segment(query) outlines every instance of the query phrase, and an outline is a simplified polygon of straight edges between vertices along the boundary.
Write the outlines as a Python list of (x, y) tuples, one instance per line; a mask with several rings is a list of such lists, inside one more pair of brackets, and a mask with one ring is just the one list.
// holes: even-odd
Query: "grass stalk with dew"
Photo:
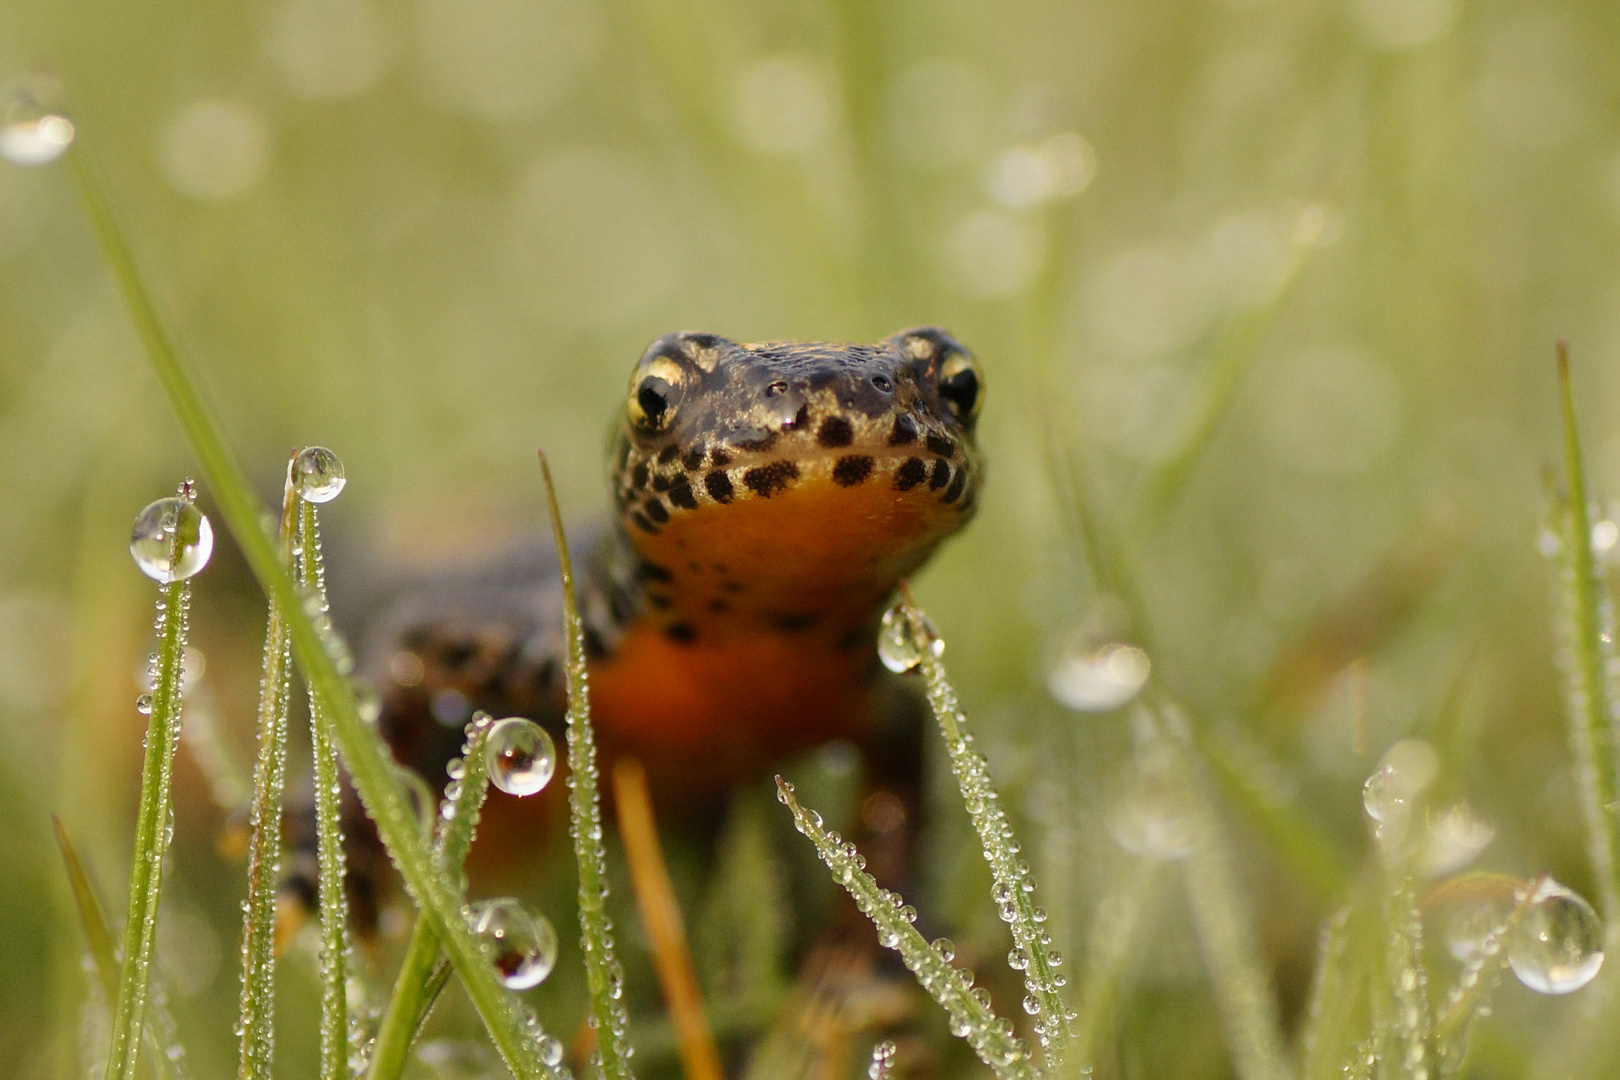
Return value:
[[(119, 965), (114, 934), (107, 922), (95, 888), (60, 817), (52, 814), (53, 827), (81, 924), (85, 932), (87, 946), (101, 992), (107, 1002), (116, 1001), (119, 985)], [(148, 1072), (160, 1080), (185, 1080), (184, 1051), (178, 1040), (176, 1027), (162, 994), (154, 993), (149, 996), (143, 1030), (143, 1045), (147, 1056), (142, 1060)]]
[[(198, 528), (207, 529), (207, 523), (192, 505), (196, 490), (189, 479), (180, 486), (180, 497), (164, 513), (173, 514), (173, 522), (158, 531), (168, 548), (166, 562), (158, 564), (160, 585), (155, 624), (158, 647), (152, 667), (152, 690), (144, 709), (149, 713), (120, 972), (106, 1073), (108, 1080), (133, 1080), (149, 990), (163, 875), (163, 861), (172, 837), (172, 768), (181, 725), (183, 660), (190, 595), (189, 573), (181, 574), (190, 546), (199, 543)], [(155, 504), (142, 514), (143, 519), (160, 504)], [(141, 556), (142, 570), (151, 573)]]
[(1476, 944), (1457, 979), (1447, 995), (1433, 1023), (1434, 1050), (1439, 1074), (1446, 1077), (1460, 1070), (1466, 1057), (1468, 1038), (1474, 1021), (1482, 1015), (1506, 962), (1504, 954), (1505, 944), (1518, 927), (1550, 878), (1545, 873), (1535, 880), (1523, 883), (1515, 892), (1513, 906)]
[(1558, 630), (1562, 645), (1560, 655), (1565, 671), (1571, 750), (1592, 863), (1606, 929), (1606, 943), (1611, 952), (1620, 949), (1620, 823), (1615, 819), (1620, 807), (1620, 774), (1615, 734), (1617, 694), (1612, 673), (1617, 665), (1614, 619), (1592, 544), (1593, 515), (1586, 484), (1586, 472), (1577, 427), (1567, 347), (1562, 341), (1556, 348), (1566, 490), (1558, 507), (1561, 535), (1557, 553), (1562, 602)]
[[(414, 926), (366, 1072), (367, 1080), (394, 1080), (403, 1072), (410, 1045), (444, 983), (443, 966), (439, 961), (440, 940), (427, 920), (419, 918)], [(444, 875), (459, 881), (464, 878), (462, 867), (473, 839), (488, 787), (486, 749), (491, 725), (486, 714), (475, 714), (460, 759), (461, 776), (453, 781), (441, 811), (434, 839), (434, 855)]]
[(1130, 963), (1141, 952), (1142, 932), (1155, 915), (1162, 890), (1163, 862), (1154, 858), (1134, 857), (1122, 874), (1114, 875), (1112, 887), (1098, 904), (1091, 928), (1079, 990), (1077, 1018), (1071, 1029), (1071, 1060), (1083, 1069), (1095, 1065), (1098, 1045), (1114, 1012), (1115, 1001), (1125, 987)]
[[(287, 629), (278, 606), (269, 605), (258, 704), (258, 744), (250, 809), (250, 831), (247, 862), (248, 882), (242, 945), (242, 985), (239, 1022), (240, 1038), (238, 1075), (241, 1080), (271, 1080), (274, 1048), (274, 992), (276, 909), (281, 849), (282, 798), (285, 786), (292, 660)], [(283, 565), (291, 565), (292, 538), (297, 524), (298, 502), (289, 462), (289, 474), (284, 486), (279, 555)]]
[[(1057, 971), (1062, 962), (1045, 929), (1046, 913), (1033, 902), (1035, 885), (1028, 863), (1019, 858), (1020, 850), (1008, 818), (991, 781), (986, 761), (976, 748), (937, 652), (929, 646), (917, 650), (929, 704), (939, 725), (963, 801), (978, 834), (993, 881), (994, 896), (1001, 919), (1009, 925), (1014, 943), (1008, 962), (1023, 975), (1027, 996), (1023, 1008), (1032, 1016), (1048, 1070), (1055, 1073), (1062, 1069), (1068, 1044), (1070, 1023), (1074, 1018), (1060, 992), (1067, 979)], [(908, 586), (902, 582), (900, 611), (914, 643), (929, 643), (933, 632), (920, 610), (915, 607)]]
[[(348, 991), (348, 905), (344, 882), (346, 860), (343, 846), (340, 769), (326, 704), (312, 688), (309, 696), (318, 871), (317, 881), (321, 934), (320, 965), (321, 987), (320, 1057), (322, 1080), (347, 1080), (350, 1070)], [(318, 622), (329, 625), (324, 565), (321, 553), (316, 504), (300, 491), (298, 502), (298, 530), (294, 551), (307, 614)], [(328, 655), (345, 656), (340, 638), (327, 637)]]
[(327, 654), (322, 634), (303, 610), (300, 593), (260, 524), (261, 508), (246, 477), (224, 440), (221, 428), (167, 334), (108, 201), (85, 159), (82, 141), (69, 154), (87, 214), (154, 369), (212, 491), (221, 514), (254, 575), (287, 624), (295, 658), (313, 692), (322, 699), (334, 739), (355, 786), (409, 892), (444, 943), (444, 947), (507, 1068), (519, 1080), (557, 1077), (557, 1072), (536, 1054), (538, 1034), (512, 993), (503, 985), (461, 914), (461, 898), (439, 871), (378, 735), (360, 717), (352, 686)]
[(994, 1014), (987, 990), (973, 987), (971, 973), (952, 965), (948, 951), (931, 946), (913, 924), (915, 914), (898, 895), (879, 886), (875, 878), (863, 870), (864, 860), (853, 844), (846, 844), (839, 835), (824, 828), (820, 815), (798, 803), (793, 785), (777, 776), (778, 796), (792, 813), (796, 828), (812, 842), (823, 862), (877, 928), (880, 942), (897, 952), (923, 988), (948, 1015), (951, 1033), (965, 1040), (1000, 1080), (1034, 1080), (1042, 1075), (1030, 1060), (1027, 1047), (1015, 1036), (1011, 1022)]
[(611, 926), (606, 910), (607, 883), (599, 789), (599, 772), (589, 705), (584, 633), (577, 606), (571, 562), (560, 511), (545, 454), (541, 451), (539, 459), (560, 568), (567, 645), (566, 672), (568, 703), (567, 719), (571, 828), (579, 879), (578, 907), (586, 978), (597, 1041), (596, 1053), (603, 1076), (609, 1080), (628, 1080), (632, 1076), (628, 1062), (631, 1053), (626, 1034), (628, 1019), (623, 1001), (622, 971), (615, 957)]

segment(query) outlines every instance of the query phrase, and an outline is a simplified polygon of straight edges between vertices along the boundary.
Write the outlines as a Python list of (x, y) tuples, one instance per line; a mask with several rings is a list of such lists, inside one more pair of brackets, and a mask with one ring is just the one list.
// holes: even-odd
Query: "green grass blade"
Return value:
[(863, 870), (864, 860), (853, 846), (823, 827), (820, 816), (797, 802), (793, 786), (777, 776), (778, 797), (791, 810), (797, 830), (810, 839), (824, 863), (877, 928), (880, 942), (896, 951), (924, 989), (948, 1013), (951, 1032), (966, 1041), (1000, 1080), (1032, 1080), (1041, 1075), (1031, 1063), (1027, 1047), (1015, 1037), (1010, 1021), (997, 1017), (990, 1007), (988, 992), (972, 987), (971, 975), (955, 967), (923, 938), (911, 922), (916, 913), (905, 907), (901, 897), (880, 887), (874, 878)]
[[(348, 905), (344, 882), (346, 862), (342, 836), (340, 771), (325, 702), (312, 689), (309, 695), (317, 836), (318, 890), (322, 945), (320, 954), (321, 996), (320, 1048), (321, 1080), (349, 1080), (348, 953)], [(326, 620), (328, 608), (316, 504), (299, 497), (297, 559), (300, 582), (305, 594), (306, 613), (318, 620)], [(327, 653), (342, 652), (333, 647), (340, 639), (327, 638)]]
[[(52, 814), (53, 828), (90, 953), (105, 1000), (111, 1002), (117, 998), (119, 969), (114, 935), (107, 922), (96, 891), (60, 817)], [(143, 1060), (144, 1070), (163, 1080), (186, 1080), (181, 1064), (185, 1053), (176, 1036), (176, 1027), (161, 996), (155, 994), (149, 999), (142, 1041), (148, 1058)]]
[(260, 525), (261, 508), (246, 477), (226, 445), (220, 427), (165, 332), (111, 209), (76, 145), (70, 154), (88, 215), (170, 404), (210, 485), (221, 514), (254, 575), (287, 622), (295, 658), (307, 682), (323, 702), (334, 738), (355, 787), (412, 896), (444, 943), (444, 947), (508, 1069), (520, 1080), (558, 1075), (538, 1057), (536, 1040), (526, 1015), (513, 995), (505, 988), (461, 915), (459, 894), (439, 874), (417, 820), (395, 778), (381, 739), (359, 716), (352, 688), (327, 654), (323, 638), (303, 610), (300, 595)]
[(1223, 837), (1216, 806), (1184, 717), (1169, 708), (1160, 708), (1153, 717), (1156, 730), (1152, 737), (1161, 740), (1186, 792), (1194, 840), (1184, 864), (1186, 893), (1237, 1075), (1245, 1080), (1283, 1080), (1292, 1073), (1284, 1053), (1277, 1001), (1253, 940), (1252, 921), (1240, 898), (1233, 866), (1233, 856)]
[(570, 556), (548, 464), (542, 452), (540, 462), (561, 572), (567, 643), (568, 739), (571, 828), (579, 876), (579, 911), (587, 981), (596, 1028), (601, 1069), (607, 1080), (628, 1080), (630, 1048), (626, 1036), (628, 1021), (622, 999), (622, 972), (615, 958), (610, 924), (605, 907), (607, 892), (605, 854), (603, 850), (598, 765), (590, 716), (584, 638), (577, 607)]
[(1562, 599), (1560, 634), (1567, 646), (1560, 651), (1565, 669), (1571, 752), (1576, 766), (1577, 788), (1587, 830), (1588, 844), (1605, 924), (1606, 947), (1620, 949), (1620, 827), (1615, 818), (1620, 796), (1614, 728), (1616, 696), (1611, 674), (1617, 663), (1614, 641), (1615, 629), (1591, 541), (1592, 517), (1576, 420), (1566, 345), (1559, 343), (1557, 364), (1563, 434), (1566, 490), (1562, 511), (1562, 542), (1559, 562)]
[[(1067, 1049), (1071, 1014), (1060, 991), (1066, 979), (1056, 971), (1062, 962), (1043, 926), (1045, 915), (1034, 903), (1035, 884), (1027, 864), (1019, 858), (1011, 825), (990, 779), (985, 759), (978, 753), (940, 659), (931, 648), (919, 649), (928, 700), (941, 730), (964, 803), (976, 829), (991, 873), (1000, 917), (1009, 925), (1014, 943), (1014, 955), (1020, 958), (1027, 995), (1025, 1011), (1030, 1013), (1050, 1072), (1060, 1070)], [(932, 633), (921, 612), (913, 604), (908, 587), (901, 585), (903, 612), (915, 642), (929, 641)]]
[[(243, 971), (239, 1023), (240, 1035), (239, 1080), (271, 1080), (273, 1064), (276, 894), (280, 870), (282, 800), (285, 784), (292, 662), (286, 625), (277, 606), (269, 605), (258, 706), (258, 746), (250, 811), (251, 830), (248, 853), (248, 895), (245, 903), (242, 954)], [(296, 527), (297, 499), (290, 473), (284, 491), (280, 531), (282, 564), (290, 563), (291, 540)]]
[[(119, 981), (106, 1074), (108, 1080), (133, 1080), (150, 985), (151, 969), (163, 875), (163, 859), (172, 837), (172, 766), (181, 724), (181, 672), (190, 590), (188, 581), (182, 580), (161, 586), (157, 620), (158, 652), (145, 751)], [(182, 543), (179, 531), (175, 532), (175, 545)]]
[(1475, 1020), (1482, 1015), (1503, 969), (1508, 965), (1504, 946), (1539, 896), (1547, 878), (1545, 874), (1540, 879), (1522, 884), (1516, 893), (1513, 907), (1479, 942), (1447, 996), (1434, 1022), (1433, 1037), (1440, 1075), (1450, 1075), (1461, 1069), (1466, 1057), (1469, 1034)]
[(1164, 862), (1149, 858), (1133, 858), (1124, 873), (1113, 876), (1114, 886), (1099, 903), (1089, 936), (1076, 1020), (1072, 1028), (1072, 1060), (1083, 1069), (1095, 1065), (1099, 1045), (1125, 987), (1132, 959), (1141, 953), (1143, 935), (1157, 911), (1162, 885)]
[(1139, 516), (1148, 533), (1157, 527), (1180, 494), (1230, 410), (1242, 382), (1260, 346), (1292, 292), (1314, 248), (1316, 237), (1289, 239), (1292, 249), (1277, 283), (1272, 286), (1263, 303), (1238, 315), (1226, 324), (1217, 335), (1194, 395), (1188, 417), (1180, 424), (1181, 434), (1175, 449), (1159, 462), (1143, 484)]
[[(396, 978), (392, 996), (381, 1025), (366, 1073), (368, 1080), (395, 1080), (403, 1070), (411, 1043), (449, 974), (439, 965), (440, 939), (426, 920), (418, 919)], [(487, 714), (476, 715), (462, 750), (460, 778), (451, 783), (435, 837), (435, 855), (445, 876), (460, 882), (464, 862), (474, 835), (488, 787), (486, 744), (491, 725)]]
[(1301, 1080), (1338, 1080), (1366, 1029), (1365, 1007), (1372, 943), (1377, 941), (1375, 914), (1366, 902), (1367, 887), (1359, 882), (1349, 902), (1332, 915), (1323, 929), (1301, 1035), (1302, 1061), (1300, 1070)]

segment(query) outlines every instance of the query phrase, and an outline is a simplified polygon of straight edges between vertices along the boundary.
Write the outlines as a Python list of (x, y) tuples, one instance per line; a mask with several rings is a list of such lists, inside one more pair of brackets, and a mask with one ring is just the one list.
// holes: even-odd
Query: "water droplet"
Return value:
[(75, 129), (71, 120), (50, 108), (49, 101), (54, 95), (51, 88), (39, 79), (25, 78), (8, 89), (0, 123), (0, 156), (15, 164), (25, 166), (39, 166), (55, 161), (64, 154), (75, 138)]
[(1023, 1000), (1022, 1005), (1026, 1013), (1030, 1015), (1035, 1015), (1039, 1013), (1040, 1009), (1040, 1004), (1038, 999), (1032, 994), (1026, 996)]
[(550, 973), (557, 959), (558, 941), (554, 928), (546, 918), (530, 911), (515, 899), (503, 898), (477, 903), (472, 907), (472, 928), (482, 939), (503, 982), (509, 989), (524, 990), (539, 985)]
[(164, 498), (149, 504), (137, 517), (131, 530), (130, 551), (142, 572), (162, 584), (191, 578), (207, 564), (213, 549), (213, 530), (208, 518), (190, 501), (178, 498)]
[(502, 791), (518, 796), (533, 795), (546, 787), (555, 772), (556, 754), (553, 740), (545, 730), (530, 720), (519, 717), (510, 717), (495, 722), (488, 735), (486, 757), (491, 782)]
[(1151, 673), (1151, 660), (1144, 650), (1129, 644), (1109, 643), (1091, 650), (1078, 641), (1061, 651), (1048, 670), (1047, 689), (1059, 703), (1080, 712), (1099, 713), (1115, 710), (1133, 700), (1145, 685)]
[(382, 705), (379, 693), (370, 682), (356, 679), (351, 684), (355, 698), (357, 714), (362, 721), (369, 724), (376, 723), (380, 716)]
[(1595, 977), (1603, 963), (1603, 928), (1598, 915), (1586, 900), (1549, 877), (1541, 884), (1530, 907), (1509, 940), (1508, 955), (1514, 973), (1525, 986), (1539, 993), (1556, 995), (1570, 993), (1583, 987)]
[(926, 617), (921, 617), (926, 640), (920, 643), (914, 638), (909, 620), (902, 605), (897, 603), (883, 614), (878, 637), (878, 652), (881, 661), (890, 671), (903, 674), (917, 669), (922, 661), (925, 649), (936, 658), (942, 655), (945, 645), (933, 625)]
[(1591, 542), (1594, 553), (1600, 557), (1607, 556), (1620, 540), (1620, 527), (1614, 520), (1602, 519), (1593, 524), (1591, 532)]
[(1108, 817), (1107, 824), (1110, 835), (1121, 848), (1136, 855), (1166, 861), (1178, 860), (1191, 854), (1195, 846), (1196, 828), (1185, 785), (1174, 769), (1150, 766), (1138, 768), (1125, 789), (1115, 802)]
[(1558, 557), (1563, 551), (1563, 543), (1561, 535), (1551, 527), (1543, 527), (1538, 533), (1536, 544), (1540, 554), (1549, 559)]
[(143, 715), (151, 715), (153, 708), (153, 696), (148, 693), (143, 693), (138, 696), (135, 703), (137, 712)]
[(336, 498), (342, 491), (346, 483), (343, 467), (336, 454), (324, 447), (312, 446), (303, 449), (296, 456), (292, 464), (292, 474), (300, 495), (305, 500), (312, 503), (326, 503)]
[(948, 963), (955, 959), (955, 949), (954, 942), (950, 939), (942, 937), (937, 939), (932, 943), (932, 947), (942, 960)]
[(1429, 743), (1419, 739), (1406, 739), (1393, 744), (1382, 757), (1378, 768), (1364, 784), (1363, 799), (1366, 813), (1376, 821), (1385, 822), (1408, 807), (1411, 799), (1428, 787), (1438, 775), (1440, 763), (1439, 755)]
[(1027, 956), (1024, 951), (1018, 948), (1014, 948), (1008, 953), (1007, 962), (1009, 967), (1016, 971), (1023, 971), (1027, 969), (1029, 961)]
[(551, 1068), (555, 1068), (561, 1064), (564, 1056), (564, 1048), (561, 1042), (555, 1038), (547, 1036), (541, 1040), (539, 1056), (543, 1064)]

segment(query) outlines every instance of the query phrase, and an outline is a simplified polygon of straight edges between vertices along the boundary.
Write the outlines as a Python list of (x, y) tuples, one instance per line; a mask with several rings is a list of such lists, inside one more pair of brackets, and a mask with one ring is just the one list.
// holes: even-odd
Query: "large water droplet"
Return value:
[(192, 577), (207, 564), (213, 549), (213, 530), (208, 518), (188, 500), (177, 498), (164, 498), (149, 504), (136, 519), (131, 532), (130, 551), (142, 572), (161, 583), (170, 583)]
[(515, 899), (504, 898), (477, 903), (472, 908), (472, 925), (474, 932), (482, 938), (503, 983), (512, 990), (524, 990), (539, 985), (550, 973), (557, 959), (558, 941), (554, 928), (546, 918), (530, 911)]
[(1049, 691), (1058, 702), (1076, 711), (1097, 713), (1115, 710), (1133, 700), (1145, 685), (1151, 672), (1151, 662), (1147, 653), (1136, 646), (1118, 643), (1109, 643), (1093, 649), (1077, 643), (1059, 652), (1048, 671), (1047, 684)]
[(502, 791), (521, 797), (532, 795), (544, 789), (555, 773), (556, 755), (553, 739), (542, 727), (525, 718), (510, 717), (497, 721), (491, 728), (486, 745), (486, 759), (491, 782)]
[(335, 453), (325, 447), (311, 446), (303, 449), (296, 456), (292, 465), (292, 474), (300, 495), (305, 500), (312, 503), (326, 503), (336, 498), (344, 488), (346, 481), (342, 464)]
[(1510, 938), (1508, 946), (1509, 961), (1520, 982), (1538, 993), (1557, 995), (1570, 993), (1583, 987), (1595, 977), (1603, 963), (1603, 927), (1598, 915), (1586, 900), (1549, 877), (1540, 886), (1530, 907)]
[(925, 640), (920, 642), (913, 635), (910, 621), (902, 605), (897, 603), (885, 612), (881, 621), (877, 646), (880, 660), (890, 671), (903, 674), (918, 669), (924, 656), (924, 650), (936, 658), (942, 655), (945, 645), (933, 625), (926, 617), (922, 618)]
[(8, 89), (0, 118), (0, 156), (15, 164), (26, 166), (44, 165), (58, 159), (70, 147), (75, 135), (74, 125), (68, 118), (50, 108), (48, 101), (51, 96), (49, 89), (35, 79), (25, 79)]
[(153, 696), (148, 693), (141, 693), (136, 700), (136, 711), (142, 715), (151, 715), (153, 708)]

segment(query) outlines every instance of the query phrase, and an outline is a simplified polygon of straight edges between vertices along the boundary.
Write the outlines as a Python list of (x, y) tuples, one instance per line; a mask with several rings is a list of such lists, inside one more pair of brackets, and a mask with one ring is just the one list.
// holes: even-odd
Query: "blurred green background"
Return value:
[[(1595, 485), (1615, 491), (1620, 214), (1620, 7), (1506, 0), (1152, 0), (1075, 3), (555, 0), (258, 0), (249, 3), (8, 0), (0, 9), (0, 78), (43, 69), (61, 80), (86, 154), (110, 190), (153, 288), (264, 493), (275, 492), (288, 448), (318, 442), (340, 453), (351, 482), (327, 516), (327, 537), (352, 560), (391, 566), (467, 560), (541, 518), (535, 446), (548, 449), (568, 512), (584, 517), (603, 504), (602, 435), (645, 343), (674, 328), (759, 338), (874, 339), (917, 322), (946, 325), (984, 362), (989, 394), (980, 434), (992, 471), (978, 518), (918, 582), (998, 778), (1024, 816), (1060, 941), (1080, 965), (1093, 905), (1122, 865), (1103, 812), (1131, 739), (1123, 716), (1072, 713), (1047, 695), (1046, 666), (1074, 639), (1146, 644), (1159, 682), (1344, 875), (1365, 856), (1358, 787), (1385, 745), (1446, 713), (1446, 775), (1499, 834), (1481, 865), (1523, 877), (1545, 868), (1591, 897), (1555, 676), (1546, 569), (1534, 548), (1556, 445), (1552, 342), (1569, 339)], [(9, 1076), (68, 1076), (81, 1038), (79, 944), (47, 818), (61, 812), (120, 909), (143, 725), (132, 704), (150, 635), (152, 589), (123, 550), (134, 513), (194, 469), (84, 222), (67, 169), (0, 167), (0, 734), (0, 1048)], [(213, 850), (219, 814), (185, 750), (166, 964), (198, 1075), (231, 1070), (240, 870)], [(1223, 1076), (1229, 1069), (1178, 898), (1160, 912), (1111, 1070), (1119, 1075)], [(1234, 803), (1226, 823), (1293, 1031), (1330, 891)], [(198, 582), (193, 624), (222, 728), (239, 751), (248, 745), (262, 611), (237, 559), (224, 550)], [(1581, 1010), (1507, 986), (1475, 1074), (1518, 1075)], [(1140, 605), (1109, 603), (1086, 571), (1072, 512), (1078, 486), (1131, 568)], [(933, 882), (923, 910), (962, 941), (997, 933), (981, 881), (954, 869)], [(286, 1017), (285, 1075), (309, 1064), (311, 981)]]

